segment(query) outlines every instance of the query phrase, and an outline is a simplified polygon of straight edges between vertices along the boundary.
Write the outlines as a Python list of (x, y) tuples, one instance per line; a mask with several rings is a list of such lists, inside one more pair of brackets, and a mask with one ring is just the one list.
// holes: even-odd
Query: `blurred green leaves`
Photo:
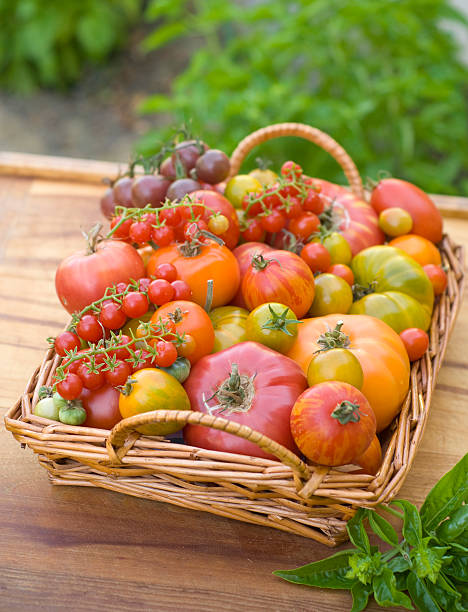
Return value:
[[(190, 37), (198, 43), (185, 71), (175, 77), (169, 97), (157, 92), (142, 104), (141, 111), (148, 113), (168, 113), (173, 125), (191, 119), (194, 132), (211, 144), (230, 153), (239, 141), (250, 132), (269, 123), (292, 121), (308, 123), (328, 132), (344, 146), (355, 160), (362, 174), (374, 177), (381, 168), (414, 182), (429, 192), (468, 193), (468, 69), (459, 61), (456, 43), (447, 26), (452, 20), (461, 23), (468, 35), (467, 21), (445, 0), (295, 0), (287, 3), (276, 0), (169, 0), (150, 0), (145, 11), (148, 21), (156, 20), (154, 32), (144, 42), (147, 50)], [(276, 165), (289, 158), (295, 159), (310, 173), (343, 182), (343, 176), (333, 161), (309, 144), (287, 138), (263, 145), (250, 154), (250, 168), (259, 154), (273, 159)], [(168, 135), (162, 130), (141, 140), (140, 149), (146, 153), (158, 149), (157, 142)]]
[(79, 77), (86, 61), (101, 62), (115, 49), (121, 46), (130, 27), (141, 13), (141, 0), (0, 0), (0, 87), (13, 91), (26, 94), (38, 87), (52, 87), (63, 88), (69, 85)]

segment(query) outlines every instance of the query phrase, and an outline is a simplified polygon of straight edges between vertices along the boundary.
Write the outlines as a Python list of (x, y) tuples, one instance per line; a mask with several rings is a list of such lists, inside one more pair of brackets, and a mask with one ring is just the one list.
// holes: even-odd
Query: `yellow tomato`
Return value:
[(315, 352), (308, 367), (307, 376), (309, 387), (322, 382), (337, 380), (336, 381), (349, 383), (360, 390), (363, 384), (363, 371), (360, 362), (352, 352), (345, 348), (335, 348), (330, 350)]
[(231, 203), (234, 207), (239, 209), (242, 208), (242, 200), (247, 193), (254, 192), (261, 192), (263, 189), (262, 183), (252, 176), (240, 174), (242, 175), (237, 175), (230, 179), (226, 185), (224, 195)]
[(278, 176), (273, 170), (257, 168), (248, 173), (253, 177), (262, 184), (263, 187), (268, 187), (274, 184), (278, 180)]

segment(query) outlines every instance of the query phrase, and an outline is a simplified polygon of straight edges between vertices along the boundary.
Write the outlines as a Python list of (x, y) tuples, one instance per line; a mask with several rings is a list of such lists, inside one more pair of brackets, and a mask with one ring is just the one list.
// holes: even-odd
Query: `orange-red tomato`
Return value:
[(366, 397), (355, 387), (345, 382), (329, 381), (317, 384), (303, 392), (296, 401), (291, 412), (290, 422), (292, 435), (298, 447), (307, 458), (316, 463), (329, 466), (337, 466), (351, 463), (365, 452), (376, 433), (376, 421), (374, 413)]
[(334, 314), (305, 320), (298, 327), (298, 334), (294, 345), (287, 354), (301, 366), (306, 373), (311, 359), (316, 351), (325, 348), (318, 341), (330, 330), (334, 330), (339, 321), (343, 321), (340, 338), (343, 342), (345, 348), (349, 349), (358, 359), (363, 370), (364, 380), (361, 390), (371, 404), (377, 420), (377, 431), (383, 430), (399, 412), (409, 387), (410, 366), (407, 353), (402, 341), (396, 332), (377, 318), (365, 315), (342, 315)]
[[(321, 189), (321, 194), (328, 201), (333, 203), (333, 224), (338, 227), (338, 230), (349, 243), (353, 256), (366, 247), (384, 243), (385, 237), (378, 224), (378, 217), (372, 206), (343, 187), (321, 179), (313, 179), (315, 185), (319, 185)], [(330, 205), (325, 210), (329, 210)]]
[(382, 451), (379, 439), (376, 434), (366, 451), (361, 456), (354, 460), (355, 464), (363, 468), (355, 473), (364, 473), (374, 475), (376, 474), (380, 467), (382, 462)]
[(247, 242), (240, 245), (233, 250), (233, 254), (236, 258), (239, 266), (240, 274), (240, 284), (237, 293), (231, 301), (231, 304), (244, 308), (246, 307), (242, 294), (242, 290), (241, 286), (245, 273), (251, 264), (253, 255), (260, 253), (262, 254), (269, 251), (273, 250), (269, 245), (259, 242)]
[(382, 179), (373, 190), (371, 196), (370, 202), (375, 211), (379, 213), (386, 209), (396, 207), (400, 207), (409, 212), (413, 220), (413, 224), (412, 233), (422, 236), (435, 243), (439, 242), (442, 238), (442, 218), (440, 213), (431, 199), (426, 193), (416, 186), (406, 181), (394, 178)]
[(446, 288), (448, 283), (448, 279), (446, 274), (444, 270), (438, 265), (432, 264), (428, 264), (423, 266), (423, 268), (432, 284), (434, 291), (434, 295), (437, 296), (443, 293)]
[(354, 284), (354, 275), (350, 267), (344, 264), (333, 264), (325, 271), (328, 273), (333, 274), (342, 278), (351, 286)]
[(436, 246), (429, 240), (421, 236), (413, 234), (406, 234), (406, 235), (395, 238), (389, 242), (389, 246), (400, 248), (402, 250), (423, 266), (430, 264), (441, 265), (441, 258), (440, 253)]
[(409, 359), (412, 362), (421, 358), (427, 350), (429, 346), (429, 338), (426, 332), (418, 328), (408, 328), (399, 333), (407, 351)]
[(213, 280), (213, 293), (212, 308), (230, 303), (239, 288), (240, 276), (239, 268), (236, 258), (228, 248), (209, 240), (204, 246), (190, 248), (189, 243), (179, 244), (173, 244), (156, 250), (150, 258), (147, 268), (148, 275), (153, 275), (158, 265), (164, 263), (171, 263), (177, 270), (178, 278), (186, 282), (191, 288), (193, 301), (202, 306), (206, 303), (208, 280)]
[(190, 335), (194, 341), (195, 345), (192, 351), (186, 356), (192, 364), (196, 363), (200, 358), (212, 352), (214, 346), (215, 336), (213, 326), (209, 316), (199, 305), (189, 301), (180, 300), (167, 303), (158, 309), (152, 316), (151, 321), (155, 326), (162, 320), (163, 322), (169, 320), (173, 321), (175, 325), (175, 330), (181, 337), (184, 333)]
[(252, 262), (245, 274), (242, 284), (242, 294), (248, 309), (252, 310), (265, 302), (278, 302), (287, 306), (300, 318), (306, 314), (312, 304), (315, 292), (314, 287), (314, 278), (310, 269), (303, 259), (291, 252), (279, 250), (274, 250), (252, 258)]

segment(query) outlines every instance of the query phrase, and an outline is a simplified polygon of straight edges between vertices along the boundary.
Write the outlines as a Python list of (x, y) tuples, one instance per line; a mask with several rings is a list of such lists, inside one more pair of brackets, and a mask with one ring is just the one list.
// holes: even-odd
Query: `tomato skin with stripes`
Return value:
[(293, 253), (281, 250), (276, 250), (253, 256), (251, 264), (245, 274), (241, 288), (243, 298), (248, 309), (252, 310), (263, 303), (272, 302), (278, 302), (287, 306), (300, 318), (306, 314), (311, 306), (315, 295), (315, 286), (313, 274), (308, 266), (300, 257)]

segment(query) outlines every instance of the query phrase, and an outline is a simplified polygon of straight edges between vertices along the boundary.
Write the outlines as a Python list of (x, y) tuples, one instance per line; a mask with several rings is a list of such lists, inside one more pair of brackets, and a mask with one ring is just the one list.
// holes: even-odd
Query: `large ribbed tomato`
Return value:
[(378, 217), (372, 206), (343, 187), (315, 177), (313, 182), (321, 186), (321, 194), (329, 203), (320, 217), (322, 225), (332, 230), (341, 233), (350, 245), (353, 256), (363, 249), (378, 244), (384, 243), (384, 235), (378, 224)]
[(159, 308), (152, 316), (151, 323), (156, 326), (162, 321), (163, 323), (169, 320), (175, 324), (175, 330), (181, 337), (185, 334), (190, 335), (195, 341), (195, 350), (187, 356), (192, 365), (202, 357), (212, 352), (214, 345), (215, 337), (213, 325), (208, 315), (203, 308), (191, 301), (178, 300), (167, 303)]
[(239, 240), (240, 230), (239, 221), (235, 209), (228, 199), (218, 192), (213, 190), (203, 189), (191, 193), (190, 198), (197, 202), (202, 202), (206, 207), (202, 218), (208, 223), (209, 219), (213, 213), (219, 213), (225, 216), (229, 223), (228, 229), (223, 233), (219, 235), (229, 249), (233, 249), (237, 244)]
[[(204, 357), (194, 366), (188, 379), (184, 384), (193, 410), (222, 417), (250, 427), (293, 451), (298, 452), (292, 437), (289, 423), (291, 410), (297, 398), (307, 388), (307, 381), (299, 366), (292, 360), (264, 346), (254, 342), (243, 342), (217, 353)], [(253, 443), (229, 433), (201, 426), (187, 425), (184, 430), (184, 439), (188, 444), (207, 449), (249, 455), (272, 459), (276, 459)]]
[[(362, 367), (364, 379), (361, 391), (366, 396), (374, 411), (377, 423), (377, 431), (384, 429), (398, 413), (409, 387), (410, 366), (406, 350), (399, 336), (388, 325), (376, 318), (364, 315), (340, 315), (334, 314), (328, 316), (306, 319), (298, 326), (298, 334), (295, 342), (288, 355), (300, 365), (304, 372), (307, 372), (310, 361), (316, 351), (336, 347), (347, 348), (357, 357)], [(336, 326), (341, 320), (344, 324), (336, 330)]]
[(442, 238), (442, 218), (440, 213), (431, 199), (426, 193), (416, 186), (406, 181), (393, 178), (388, 178), (380, 181), (372, 191), (370, 202), (375, 211), (379, 214), (386, 209), (394, 207), (399, 207), (409, 212), (413, 220), (412, 233), (422, 236), (435, 243), (439, 242)]
[(290, 251), (273, 250), (259, 255), (254, 255), (250, 265), (245, 274), (241, 287), (244, 300), (248, 309), (252, 310), (265, 302), (277, 302), (287, 306), (300, 318), (306, 314), (313, 302), (315, 291), (313, 274), (303, 259)]
[(90, 243), (90, 248), (86, 251), (79, 251), (64, 259), (57, 268), (55, 279), (56, 292), (62, 304), (70, 314), (78, 312), (91, 303), (104, 295), (106, 288), (120, 282), (128, 283), (132, 279), (141, 279), (145, 273), (144, 263), (138, 252), (130, 245), (124, 242), (116, 240), (104, 240), (95, 244)]
[(247, 242), (240, 245), (233, 250), (233, 253), (237, 260), (240, 272), (240, 283), (239, 288), (231, 303), (242, 308), (246, 307), (242, 294), (242, 281), (248, 268), (250, 267), (253, 255), (258, 253), (262, 254), (272, 250), (270, 246), (264, 243), (256, 242)]
[(239, 268), (236, 259), (230, 250), (225, 246), (220, 245), (213, 241), (209, 241), (201, 246), (194, 241), (180, 244), (174, 244), (156, 250), (150, 258), (147, 267), (147, 273), (150, 277), (154, 273), (158, 264), (167, 263), (174, 265), (177, 270), (178, 278), (187, 282), (191, 289), (193, 301), (202, 306), (206, 303), (208, 280), (213, 280), (213, 291), (212, 308), (230, 303), (238, 289), (240, 280)]
[(305, 456), (315, 463), (330, 466), (337, 466), (351, 463), (365, 452), (376, 433), (376, 418), (366, 397), (355, 387), (345, 382), (327, 381), (315, 385), (302, 393), (296, 401), (291, 413), (290, 422), (292, 435), (298, 447)]

